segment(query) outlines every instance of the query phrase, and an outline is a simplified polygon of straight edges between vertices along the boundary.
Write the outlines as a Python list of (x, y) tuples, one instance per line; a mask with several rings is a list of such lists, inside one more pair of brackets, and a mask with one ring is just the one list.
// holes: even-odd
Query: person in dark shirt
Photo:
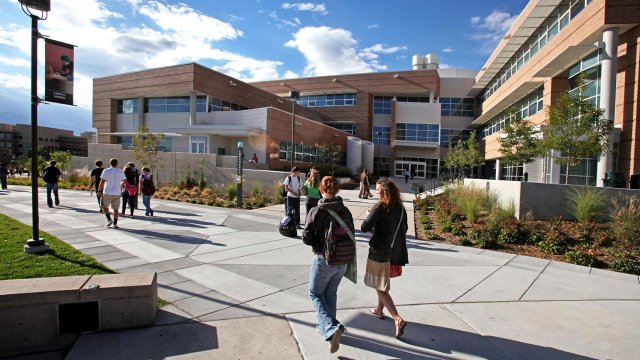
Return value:
[(74, 64), (73, 62), (68, 55), (63, 55), (59, 58), (63, 63), (62, 67), (61, 68), (60, 75), (64, 76), (68, 81), (73, 81)]
[(101, 200), (101, 196), (99, 196), (98, 191), (99, 186), (102, 173), (104, 170), (103, 166), (103, 162), (101, 160), (97, 160), (95, 163), (96, 167), (91, 171), (90, 176), (90, 186), (94, 186), (98, 203), (100, 210), (98, 211), (103, 212), (102, 207)]
[(51, 196), (52, 191), (55, 199), (55, 205), (59, 207), (58, 183), (59, 177), (62, 175), (60, 171), (56, 166), (57, 162), (55, 160), (51, 160), (49, 166), (44, 169), (42, 177), (46, 184), (47, 194), (47, 204), (49, 208), (53, 207), (53, 202)]

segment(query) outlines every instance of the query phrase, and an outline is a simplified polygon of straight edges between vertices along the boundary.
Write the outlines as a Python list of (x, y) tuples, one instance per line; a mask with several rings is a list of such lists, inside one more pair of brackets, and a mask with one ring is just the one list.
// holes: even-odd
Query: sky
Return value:
[[(51, 9), (46, 20), (38, 22), (40, 34), (75, 46), (74, 106), (50, 103), (38, 105), (38, 125), (80, 131), (91, 131), (92, 82), (94, 78), (165, 66), (195, 62), (247, 82), (301, 77), (410, 70), (413, 54), (435, 54), (439, 56), (441, 67), (455, 67), (479, 70), (525, 6), (526, 0), (470, 0), (448, 1), (422, 0), (331, 0), (320, 2), (293, 2), (265, 0), (51, 0)], [(30, 19), (22, 10), (18, 0), (0, 0), (0, 123), (30, 123), (31, 56)], [(38, 48), (38, 95), (44, 98), (44, 41), (40, 40)]]

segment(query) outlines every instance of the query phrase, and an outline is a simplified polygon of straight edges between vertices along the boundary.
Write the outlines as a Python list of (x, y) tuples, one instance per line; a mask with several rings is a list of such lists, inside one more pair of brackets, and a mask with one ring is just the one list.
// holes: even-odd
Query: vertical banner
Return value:
[(45, 39), (45, 101), (73, 105), (74, 64), (74, 46), (72, 45), (49, 39)]

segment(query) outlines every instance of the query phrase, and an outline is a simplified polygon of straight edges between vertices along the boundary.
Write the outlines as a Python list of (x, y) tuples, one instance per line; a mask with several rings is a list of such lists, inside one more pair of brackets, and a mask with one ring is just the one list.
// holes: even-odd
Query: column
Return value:
[(190, 94), (190, 115), (189, 124), (190, 126), (197, 125), (196, 116), (196, 101), (197, 99), (196, 92), (192, 91)]
[[(604, 31), (602, 38), (605, 45), (602, 53), (600, 87), (601, 85), (600, 102), (600, 106), (604, 113), (604, 118), (614, 123), (616, 94), (617, 59), (618, 37), (618, 28), (609, 28)], [(612, 162), (613, 130), (609, 137), (609, 151), (601, 155), (597, 166), (596, 183), (598, 187), (603, 187), (606, 173), (612, 171)]]
[(144, 97), (138, 97), (138, 113), (136, 114), (137, 126), (135, 129), (137, 131), (138, 128), (143, 125), (147, 125), (145, 123), (144, 113), (145, 115), (144, 108)]
[(495, 180), (500, 180), (501, 161), (500, 159), (496, 159), (495, 168)]

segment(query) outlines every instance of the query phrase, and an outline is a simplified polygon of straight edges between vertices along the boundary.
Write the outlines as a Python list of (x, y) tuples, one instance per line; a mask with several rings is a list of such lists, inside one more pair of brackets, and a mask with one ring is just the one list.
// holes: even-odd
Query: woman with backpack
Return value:
[(148, 167), (142, 167), (142, 173), (139, 179), (139, 191), (142, 195), (142, 200), (145, 207), (145, 216), (153, 216), (153, 211), (151, 208), (150, 200), (156, 190), (152, 174)]
[(330, 352), (335, 353), (339, 347), (340, 337), (346, 328), (336, 319), (337, 303), (337, 291), (341, 281), (347, 270), (348, 264), (352, 263), (355, 257), (355, 239), (353, 235), (355, 231), (352, 214), (344, 204), (342, 198), (336, 195), (339, 190), (339, 184), (336, 178), (326, 175), (320, 182), (320, 191), (323, 197), (319, 200), (318, 205), (310, 210), (303, 232), (303, 242), (311, 247), (315, 255), (310, 269), (309, 294), (316, 310), (318, 322), (317, 329), (326, 341), (330, 341)]
[(133, 163), (130, 162), (125, 165), (124, 172), (126, 179), (123, 183), (122, 199), (123, 201), (121, 214), (124, 216), (126, 211), (127, 203), (130, 208), (130, 216), (132, 219), (134, 218), (135, 200), (137, 194), (138, 186), (138, 177)]
[(376, 183), (376, 188), (379, 198), (379, 202), (373, 206), (361, 227), (362, 232), (373, 232), (372, 236), (369, 242), (370, 247), (367, 261), (364, 281), (367, 286), (376, 289), (378, 301), (376, 306), (368, 311), (380, 319), (384, 318), (383, 308), (387, 308), (394, 320), (396, 338), (401, 337), (407, 324), (398, 313), (393, 300), (389, 293), (391, 277), (401, 276), (402, 267), (408, 263), (408, 254), (406, 242), (406, 233), (408, 229), (407, 216), (398, 187), (390, 179), (383, 178)]

